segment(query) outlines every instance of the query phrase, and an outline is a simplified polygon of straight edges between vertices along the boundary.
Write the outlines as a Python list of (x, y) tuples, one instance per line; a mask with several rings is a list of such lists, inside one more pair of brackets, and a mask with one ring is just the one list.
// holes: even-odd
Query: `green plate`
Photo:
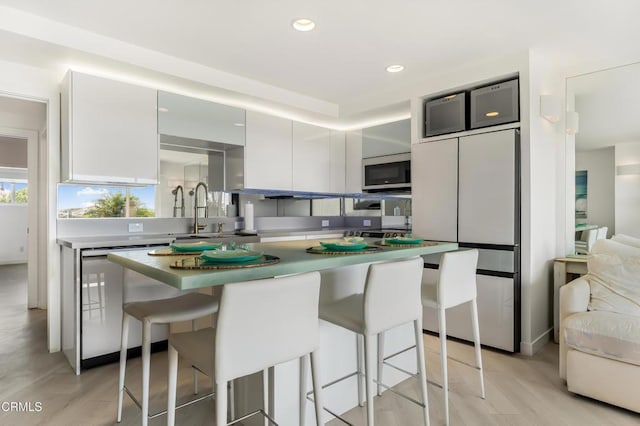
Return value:
[(421, 244), (424, 240), (423, 238), (403, 237), (396, 237), (392, 238), (388, 238), (384, 240), (388, 244)]
[(354, 251), (361, 250), (367, 247), (367, 242), (344, 242), (339, 242), (341, 243), (333, 242), (335, 243), (327, 242), (319, 242), (322, 246), (331, 251)]
[(238, 263), (251, 261), (260, 258), (264, 254), (260, 252), (242, 249), (237, 249), (233, 250), (219, 250), (205, 251), (199, 256), (208, 262), (217, 263)]
[(214, 250), (220, 247), (222, 243), (215, 242), (197, 241), (199, 242), (181, 243), (173, 243), (170, 245), (171, 249), (175, 252), (187, 252), (191, 253), (196, 252), (201, 252), (205, 250)]

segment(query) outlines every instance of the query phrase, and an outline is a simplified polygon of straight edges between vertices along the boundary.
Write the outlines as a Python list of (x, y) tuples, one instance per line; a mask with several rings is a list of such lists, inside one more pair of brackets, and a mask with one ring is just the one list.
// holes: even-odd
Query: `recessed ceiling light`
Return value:
[(310, 19), (306, 18), (301, 18), (294, 20), (292, 23), (293, 28), (299, 31), (300, 31), (304, 32), (313, 30), (315, 27), (315, 22)]
[(168, 108), (164, 107), (159, 107), (156, 109), (160, 112), (168, 112), (169, 110)]
[(239, 122), (237, 122), (232, 124), (235, 126), (238, 127), (244, 127), (245, 125), (246, 124)]
[(386, 69), (387, 72), (394, 73), (400, 72), (404, 70), (404, 66), (399, 64), (392, 64), (394, 65), (389, 65)]
[(484, 115), (487, 117), (495, 117), (499, 115), (499, 112), (495, 111), (491, 111), (493, 112), (488, 112)]

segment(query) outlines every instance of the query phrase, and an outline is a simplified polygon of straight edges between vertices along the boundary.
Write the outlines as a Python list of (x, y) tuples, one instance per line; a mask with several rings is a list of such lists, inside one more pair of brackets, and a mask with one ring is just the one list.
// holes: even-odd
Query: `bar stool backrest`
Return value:
[(421, 292), (421, 279), (424, 266), (423, 258), (418, 257), (407, 260), (372, 264), (368, 271), (364, 295), (364, 316), (366, 327), (365, 334), (369, 335), (376, 334), (394, 327), (414, 320), (422, 315)]
[(300, 357), (317, 349), (319, 342), (319, 325), (318, 312), (320, 277), (318, 271), (290, 276), (229, 284), (223, 287), (216, 329), (214, 366), (216, 383), (220, 383), (260, 371), (268, 367)]
[(599, 228), (598, 229), (596, 240), (605, 239), (607, 238), (608, 227), (604, 226)]
[(476, 272), (478, 257), (478, 249), (472, 249), (453, 252), (447, 252), (443, 254), (439, 269), (439, 278), (437, 286), (438, 294), (438, 304), (445, 309), (451, 307), (456, 306), (476, 298), (477, 293), (476, 284)]

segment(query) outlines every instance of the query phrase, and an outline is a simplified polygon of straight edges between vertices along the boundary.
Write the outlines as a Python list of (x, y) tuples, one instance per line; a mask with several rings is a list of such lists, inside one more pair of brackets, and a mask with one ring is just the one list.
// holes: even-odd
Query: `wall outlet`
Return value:
[(364, 220), (363, 221), (363, 226), (371, 226), (371, 220), (366, 219)]
[(328, 220), (322, 220), (322, 222), (321, 226), (324, 227), (328, 227), (330, 223), (330, 221)]
[(129, 223), (128, 226), (128, 230), (130, 233), (143, 232), (143, 223)]

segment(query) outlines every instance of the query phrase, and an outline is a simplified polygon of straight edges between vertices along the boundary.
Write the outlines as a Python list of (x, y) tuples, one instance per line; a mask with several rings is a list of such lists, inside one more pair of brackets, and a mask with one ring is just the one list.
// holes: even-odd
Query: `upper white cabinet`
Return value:
[(297, 191), (320, 192), (330, 192), (331, 186), (331, 131), (328, 129), (304, 123), (293, 122), (293, 190)]
[(158, 130), (159, 134), (216, 142), (225, 144), (240, 145), (245, 145), (245, 111), (242, 109), (194, 98), (166, 92), (158, 91)]
[(362, 130), (362, 157), (366, 158), (410, 152), (411, 142), (411, 120), (408, 119), (399, 121), (371, 127)]
[(458, 138), (413, 145), (411, 154), (412, 170), (412, 220), (414, 233), (431, 240), (448, 241), (457, 241), (458, 191)]
[(362, 169), (363, 147), (363, 140), (361, 131), (351, 131), (346, 133), (345, 140), (345, 192), (347, 193), (354, 194), (362, 192)]
[[(286, 119), (252, 111), (246, 111), (246, 142), (244, 152), (244, 187), (254, 189), (285, 190), (292, 190), (292, 122)], [(236, 185), (233, 189), (240, 189)]]
[(133, 184), (158, 184), (158, 165), (157, 96), (156, 90), (70, 71), (66, 76), (61, 88), (61, 133), (62, 139), (61, 166), (61, 177), (63, 181), (76, 182)]
[(345, 132), (332, 131), (326, 128), (288, 120), (252, 111), (246, 111), (246, 147), (226, 151), (226, 171), (227, 189), (231, 190), (244, 188), (254, 189), (332, 193), (343, 193), (345, 186)]
[(330, 172), (329, 172), (331, 180), (330, 185), (330, 192), (335, 193), (345, 193), (346, 177), (346, 147), (345, 132), (331, 130), (330, 167)]

